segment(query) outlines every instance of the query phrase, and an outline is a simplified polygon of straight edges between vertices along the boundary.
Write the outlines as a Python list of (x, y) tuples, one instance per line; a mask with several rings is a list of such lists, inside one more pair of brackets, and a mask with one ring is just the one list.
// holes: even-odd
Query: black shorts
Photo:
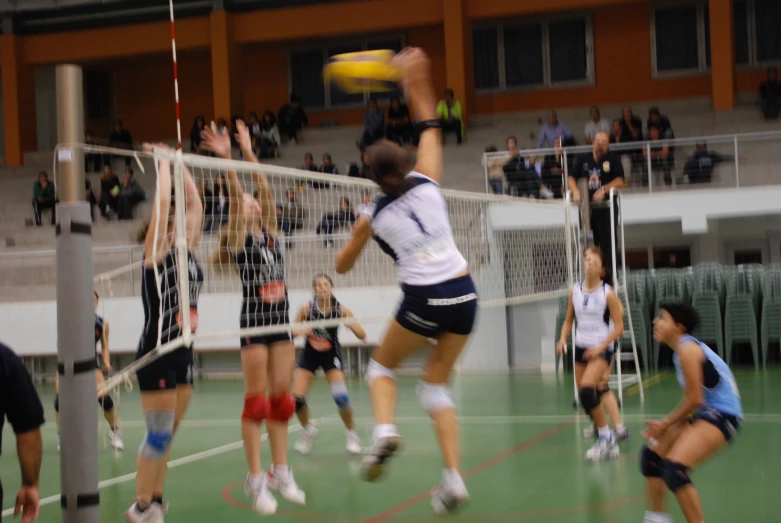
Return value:
[(292, 341), (292, 336), (290, 331), (281, 332), (270, 334), (242, 337), (240, 342), (240, 346), (242, 349), (253, 345), (264, 345), (268, 348), (270, 348), (272, 344), (280, 342), (287, 342)]
[(461, 335), (471, 334), (475, 323), (478, 305), (478, 295), (473, 281), (470, 275), (466, 275), (438, 284), (423, 286), (402, 285), (403, 297), (395, 318), (401, 326), (415, 333), (431, 338), (446, 332)]
[[(193, 366), (194, 358), (192, 348), (180, 347), (145, 366), (136, 372), (141, 391), (150, 391), (171, 390), (184, 385), (193, 385)], [(138, 351), (136, 359), (141, 357), (146, 353)]]
[[(589, 349), (577, 346), (576, 345), (574, 355), (575, 363), (587, 365), (589, 361), (584, 358), (584, 354)], [(599, 356), (606, 361), (611, 366), (615, 352), (615, 345), (612, 345)]]
[(726, 414), (710, 407), (703, 407), (696, 410), (692, 415), (690, 419), (690, 423), (694, 423), (695, 421), (702, 420), (711, 424), (718, 428), (722, 433), (729, 444), (738, 433), (740, 429), (740, 419), (733, 415)]
[(320, 367), (326, 373), (333, 370), (342, 370), (342, 357), (339, 349), (333, 348), (326, 351), (318, 351), (308, 346), (305, 346), (297, 362), (296, 367), (306, 370), (314, 374)]

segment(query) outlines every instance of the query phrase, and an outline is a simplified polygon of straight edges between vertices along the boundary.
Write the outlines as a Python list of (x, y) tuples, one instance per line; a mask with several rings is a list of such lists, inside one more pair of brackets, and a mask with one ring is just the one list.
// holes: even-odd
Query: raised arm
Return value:
[(186, 235), (188, 248), (192, 250), (197, 247), (201, 238), (203, 226), (203, 205), (198, 188), (195, 182), (191, 172), (187, 166), (183, 165), (184, 182), (185, 186), (186, 212)]
[(337, 273), (344, 274), (352, 269), (365, 246), (367, 241), (371, 238), (373, 232), (369, 218), (361, 215), (358, 219), (352, 229), (351, 237), (338, 254), (335, 260), (335, 269)]
[[(273, 192), (264, 174), (255, 171), (252, 176), (258, 191), (258, 200), (261, 206), (262, 222), (268, 233), (273, 236), (277, 233), (277, 225), (275, 203)], [(248, 161), (254, 163), (260, 163), (253, 150), (249, 130), (241, 119), (236, 121), (237, 130), (236, 137), (242, 151), (244, 158)]]
[[(144, 244), (144, 262), (146, 267), (153, 267), (160, 263), (166, 254), (164, 250), (168, 233), (169, 217), (171, 202), (171, 165), (169, 160), (161, 159), (158, 165), (158, 185), (153, 204), (151, 217)], [(153, 150), (153, 146), (145, 143), (143, 149), (149, 152)]]

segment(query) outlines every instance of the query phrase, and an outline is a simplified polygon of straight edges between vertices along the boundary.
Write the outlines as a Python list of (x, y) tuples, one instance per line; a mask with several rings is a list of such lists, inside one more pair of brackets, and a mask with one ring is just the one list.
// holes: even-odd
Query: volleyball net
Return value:
[[(158, 295), (161, 308), (167, 303), (177, 316), (179, 335), (171, 339), (160, 321), (157, 349), (111, 377), (105, 389), (110, 391), (124, 382), (129, 383), (138, 369), (180, 346), (238, 346), (239, 338), (302, 329), (341, 325), (353, 321), (382, 327), (394, 312), (400, 293), (393, 259), (371, 240), (351, 271), (341, 276), (334, 271), (335, 256), (350, 237), (352, 225), (379, 194), (377, 186), (369, 180), (178, 152), (163, 148), (141, 152), (82, 145), (86, 156), (114, 157), (116, 164), (129, 157), (138, 183), (146, 189), (147, 201), (134, 210), (138, 218), (148, 217), (154, 209), (161, 209), (160, 191), (171, 191), (172, 234), (170, 230), (155, 233), (172, 235), (168, 241), (154, 243), (176, 252), (177, 267), (167, 270), (154, 266), (156, 290), (169, 289), (178, 296)], [(542, 201), (443, 189), (455, 240), (467, 262), (480, 294), (480, 307), (501, 307), (557, 297), (566, 292), (577, 269), (577, 220), (571, 220), (569, 208), (562, 200)], [(235, 257), (248, 256), (283, 257), (283, 282), (290, 296), (288, 318), (280, 324), (241, 329), (242, 278), (235, 266)], [(297, 306), (312, 298), (312, 280), (318, 274), (328, 274), (333, 281), (335, 296), (353, 311), (355, 318), (296, 322)], [(96, 288), (104, 297), (141, 295), (141, 254), (133, 262), (105, 268), (95, 275)], [(248, 208), (263, 214), (263, 228), (274, 236), (275, 248), (246, 251), (246, 237), (237, 239)], [(204, 272), (199, 294), (187, 261), (188, 248)], [(195, 299), (199, 300), (197, 317), (180, 313)], [(122, 179), (114, 203), (122, 206)], [(254, 260), (269, 268), (275, 265), (267, 260)], [(234, 244), (227, 254), (226, 243)]]

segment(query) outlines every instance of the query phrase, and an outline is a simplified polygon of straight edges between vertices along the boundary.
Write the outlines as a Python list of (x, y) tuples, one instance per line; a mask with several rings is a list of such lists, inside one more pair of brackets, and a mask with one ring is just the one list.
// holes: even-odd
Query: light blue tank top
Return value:
[[(733, 374), (728, 365), (709, 347), (704, 343), (690, 335), (683, 335), (679, 341), (679, 345), (689, 342), (694, 342), (700, 346), (706, 358), (703, 367), (705, 406), (726, 414), (742, 419), (743, 413), (739, 390)], [(681, 386), (685, 388), (685, 379), (680, 365), (680, 361), (677, 352), (673, 356), (677, 379)]]

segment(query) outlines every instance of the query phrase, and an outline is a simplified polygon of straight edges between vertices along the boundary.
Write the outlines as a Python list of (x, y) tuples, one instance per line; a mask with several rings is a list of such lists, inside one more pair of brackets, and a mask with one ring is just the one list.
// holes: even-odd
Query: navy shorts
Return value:
[[(193, 366), (194, 358), (192, 348), (180, 347), (156, 360), (140, 369), (136, 373), (141, 391), (149, 391), (172, 390), (178, 386), (193, 385)], [(138, 359), (147, 353), (139, 351), (136, 357)]]
[(736, 416), (723, 413), (715, 409), (708, 407), (704, 407), (696, 410), (690, 419), (690, 423), (700, 420), (710, 423), (719, 429), (724, 436), (726, 440), (729, 444), (738, 433), (740, 428), (740, 421)]
[[(584, 358), (584, 355), (587, 349), (587, 348), (576, 346), (574, 355), (575, 363), (587, 365), (589, 361)], [(606, 350), (601, 354), (601, 358), (605, 360), (610, 366), (612, 363), (615, 352), (615, 346), (613, 345)]]
[(240, 343), (240, 347), (243, 348), (254, 345), (265, 345), (268, 349), (273, 344), (280, 342), (287, 342), (292, 341), (292, 336), (290, 331), (281, 332), (270, 334), (242, 337)]
[(465, 275), (439, 284), (423, 286), (402, 285), (403, 297), (395, 318), (398, 323), (405, 328), (418, 334), (431, 338), (436, 337), (444, 332), (462, 335), (467, 335), (472, 333), (476, 317), (478, 304), (478, 295), (473, 281), (470, 275)]
[(342, 370), (342, 360), (340, 350), (332, 348), (326, 351), (318, 351), (308, 346), (305, 346), (297, 362), (296, 367), (306, 370), (314, 374), (320, 367), (326, 373), (333, 370)]

